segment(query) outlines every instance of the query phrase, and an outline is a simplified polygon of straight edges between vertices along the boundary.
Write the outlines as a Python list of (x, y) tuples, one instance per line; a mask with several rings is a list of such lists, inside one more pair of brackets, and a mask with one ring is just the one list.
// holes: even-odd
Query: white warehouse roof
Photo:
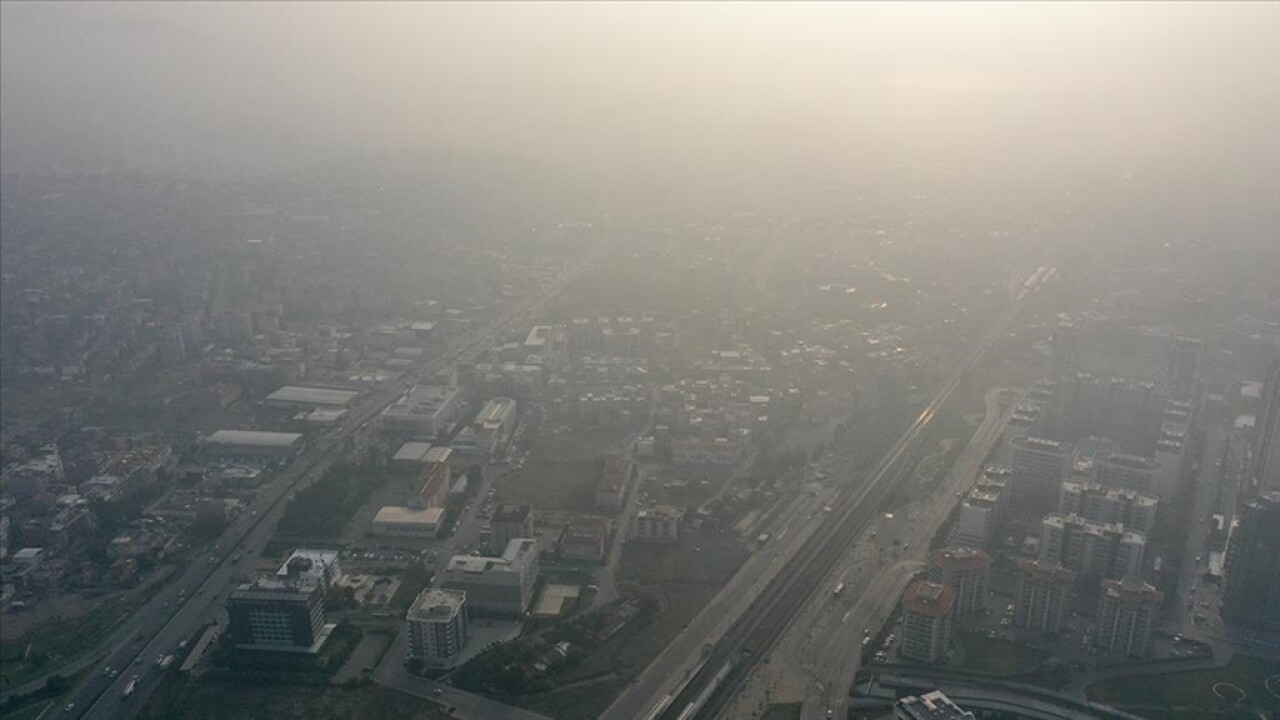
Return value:
[(206, 442), (217, 445), (234, 445), (276, 447), (288, 447), (298, 442), (302, 435), (297, 433), (288, 433), (241, 430), (219, 430), (212, 434)]
[(346, 406), (359, 394), (355, 391), (326, 388), (291, 386), (285, 386), (267, 396), (266, 401), (273, 402), (341, 406)]

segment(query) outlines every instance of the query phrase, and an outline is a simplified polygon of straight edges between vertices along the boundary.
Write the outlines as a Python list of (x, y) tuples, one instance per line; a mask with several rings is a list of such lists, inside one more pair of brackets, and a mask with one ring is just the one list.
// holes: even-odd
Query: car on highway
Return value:
[(75, 708), (75, 703), (70, 701), (64, 708), (64, 713), (69, 713), (73, 712)]

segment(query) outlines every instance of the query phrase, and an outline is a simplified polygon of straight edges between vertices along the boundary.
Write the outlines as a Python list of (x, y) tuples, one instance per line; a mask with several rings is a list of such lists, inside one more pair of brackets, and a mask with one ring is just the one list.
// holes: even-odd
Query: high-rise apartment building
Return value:
[(1011, 483), (1012, 499), (1015, 504), (1034, 512), (1048, 512), (1054, 507), (1062, 483), (1070, 477), (1076, 448), (1071, 444), (1042, 438), (1028, 437), (1013, 439)]
[(1200, 371), (1202, 347), (1202, 341), (1197, 338), (1179, 336), (1173, 339), (1167, 373), (1169, 384), (1170, 396), (1175, 399), (1187, 401), (1193, 398)]
[(1107, 487), (1127, 489), (1143, 493), (1151, 493), (1160, 469), (1154, 458), (1118, 453), (1108, 453), (1097, 456), (1094, 461), (1096, 483)]
[(1274, 492), (1261, 495), (1241, 505), (1237, 524), (1230, 534), (1225, 567), (1225, 588), (1223, 617), (1235, 623), (1280, 627), (1280, 493)]
[(1064, 623), (1077, 573), (1064, 567), (1058, 560), (1049, 558), (1036, 561), (1021, 559), (1017, 562), (1018, 579), (1014, 605), (1014, 625), (1041, 633), (1052, 634), (1059, 632)]
[(987, 586), (992, 560), (989, 554), (982, 549), (968, 548), (944, 548), (936, 550), (930, 554), (928, 575), (930, 580), (949, 587), (954, 591), (956, 598), (953, 612), (956, 616), (975, 612), (981, 609)]
[(917, 580), (908, 587), (903, 601), (904, 609), (904, 619), (901, 652), (904, 657), (921, 662), (932, 663), (942, 658), (946, 653), (950, 637), (952, 612), (954, 608), (955, 594), (951, 588), (928, 580)]
[(957, 518), (951, 532), (950, 545), (961, 547), (984, 548), (989, 547), (1008, 501), (1009, 495), (1008, 485), (1011, 472), (1009, 468), (997, 466), (986, 466), (974, 485), (960, 503)]
[(1145, 657), (1149, 649), (1152, 626), (1163, 599), (1163, 594), (1151, 585), (1134, 576), (1127, 576), (1121, 580), (1103, 579), (1095, 625), (1097, 629), (1096, 644), (1106, 652), (1136, 657)]
[(1110, 488), (1094, 483), (1073, 482), (1063, 483), (1059, 498), (1058, 513), (1064, 515), (1075, 514), (1094, 522), (1124, 525), (1126, 528), (1149, 534), (1154, 528), (1159, 501), (1155, 497), (1131, 490)]
[(1256, 421), (1252, 460), (1250, 468), (1252, 479), (1261, 492), (1280, 492), (1280, 357), (1270, 363), (1262, 389), (1261, 408)]
[(1039, 558), (1059, 560), (1066, 568), (1077, 572), (1081, 577), (1118, 579), (1127, 575), (1137, 574), (1141, 568), (1146, 540), (1141, 532), (1126, 529), (1123, 525), (1090, 521), (1078, 515), (1063, 515), (1055, 513), (1043, 517)]

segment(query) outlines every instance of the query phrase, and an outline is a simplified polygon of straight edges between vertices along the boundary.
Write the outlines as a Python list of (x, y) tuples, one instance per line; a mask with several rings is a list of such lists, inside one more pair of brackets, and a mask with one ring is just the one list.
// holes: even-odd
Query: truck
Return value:
[(127, 698), (132, 695), (136, 688), (138, 680), (138, 676), (134, 674), (122, 692), (122, 698)]

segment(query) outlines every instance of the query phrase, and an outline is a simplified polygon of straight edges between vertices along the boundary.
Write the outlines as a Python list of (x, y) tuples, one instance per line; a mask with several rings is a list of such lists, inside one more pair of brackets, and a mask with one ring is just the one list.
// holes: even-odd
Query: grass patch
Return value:
[(5, 720), (36, 720), (54, 704), (54, 701), (42, 701), (16, 710), (4, 712)]
[(650, 545), (630, 542), (624, 549), (619, 570), (619, 581), (624, 584), (627, 594), (647, 596), (657, 602), (657, 612), (643, 614), (631, 625), (596, 649), (561, 679), (565, 681), (588, 678), (611, 670), (627, 678), (637, 676), (702, 609), (741, 565), (748, 553), (730, 535), (714, 533), (687, 533), (681, 543), (674, 545)]
[(5, 688), (17, 686), (51, 672), (83, 655), (87, 650), (94, 649), (127, 617), (131, 615), (159, 585), (148, 592), (116, 595), (105, 599), (83, 616), (71, 620), (53, 621), (42, 623), (20, 637), (0, 644), (0, 672), (5, 680)]
[(276, 685), (256, 685), (236, 682), (223, 678), (195, 678), (174, 676), (164, 682), (138, 716), (144, 720), (257, 720), (261, 718), (324, 718), (328, 720), (363, 720), (370, 717), (385, 720), (446, 720), (449, 716), (434, 702), (375, 685), (367, 685), (354, 688)]
[(626, 681), (616, 679), (575, 686), (549, 692), (524, 696), (519, 699), (519, 705), (523, 707), (559, 720), (594, 720), (609, 706), (626, 685)]
[(978, 635), (964, 635), (958, 642), (964, 647), (964, 664), (962, 669), (966, 672), (999, 677), (1010, 677), (1030, 674), (1039, 671), (1047, 654), (1035, 649), (998, 638), (993, 639)]
[(782, 704), (770, 704), (760, 720), (799, 720), (802, 716), (802, 703), (786, 703)]
[[(1224, 668), (1119, 677), (1093, 684), (1087, 688), (1088, 699), (1123, 709), (1132, 706), (1137, 714), (1144, 714), (1136, 708), (1171, 707), (1196, 711), (1194, 717), (1257, 717), (1257, 712), (1280, 714), (1280, 700), (1269, 694), (1264, 686), (1266, 677), (1280, 674), (1280, 661), (1268, 661), (1257, 658), (1238, 655)], [(1211, 689), (1216, 682), (1228, 682), (1244, 690), (1246, 698), (1242, 705), (1234, 706), (1216, 696)]]

